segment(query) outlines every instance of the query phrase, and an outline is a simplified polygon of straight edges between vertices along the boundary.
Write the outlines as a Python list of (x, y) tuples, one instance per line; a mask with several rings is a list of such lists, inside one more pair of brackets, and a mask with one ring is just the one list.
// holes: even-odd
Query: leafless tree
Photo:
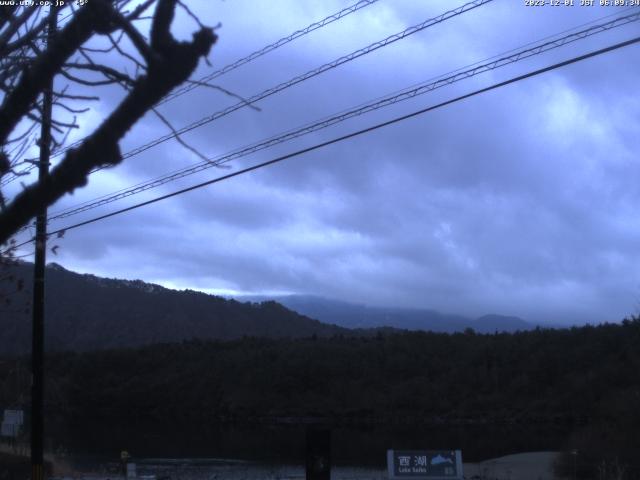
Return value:
[[(30, 221), (42, 207), (51, 205), (64, 195), (86, 184), (89, 173), (96, 168), (116, 165), (122, 161), (119, 143), (128, 130), (173, 89), (188, 80), (202, 58), (206, 58), (217, 38), (212, 28), (204, 27), (181, 0), (150, 0), (134, 3), (129, 0), (75, 0), (57, 8), (44, 9), (36, 6), (0, 6), (0, 89), (2, 97), (0, 108), (0, 179), (18, 177), (30, 161), (28, 153), (38, 141), (39, 129), (43, 112), (41, 97), (48, 84), (55, 78), (53, 101), (55, 114), (51, 121), (54, 134), (49, 147), (54, 151), (63, 147), (70, 131), (77, 127), (87, 103), (99, 99), (96, 95), (86, 92), (87, 88), (123, 87), (123, 98), (94, 131), (81, 142), (64, 152), (46, 180), (25, 186), (10, 202), (0, 195), (0, 245), (7, 245), (13, 235)], [(178, 7), (187, 12), (199, 27), (190, 41), (178, 41), (170, 31)], [(59, 28), (45, 42), (49, 15), (59, 15), (63, 20)], [(142, 31), (145, 25), (151, 26), (147, 37)]]

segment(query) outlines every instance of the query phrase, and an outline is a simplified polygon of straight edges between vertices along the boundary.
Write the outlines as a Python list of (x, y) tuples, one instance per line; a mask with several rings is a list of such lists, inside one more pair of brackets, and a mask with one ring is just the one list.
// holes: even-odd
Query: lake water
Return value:
[[(179, 462), (172, 466), (164, 464), (137, 464), (137, 474), (139, 479), (174, 480), (295, 480), (306, 478), (304, 465), (275, 465), (258, 462), (245, 464), (230, 463), (225, 465), (224, 460), (220, 460), (218, 464), (201, 465), (195, 466)], [(372, 468), (336, 466), (331, 470), (331, 478), (337, 480), (358, 480), (363, 479), (382, 480), (387, 478), (387, 473), (385, 469), (376, 469)], [(106, 470), (94, 470), (92, 476), (97, 480), (114, 479), (113, 472)], [(91, 476), (85, 479), (90, 480)]]
[[(121, 425), (95, 423), (72, 426), (64, 424), (49, 425), (47, 447), (50, 451), (66, 451), (68, 464), (81, 471), (109, 474), (116, 474), (121, 451), (126, 449), (138, 466), (138, 475), (153, 474), (158, 478), (212, 480), (217, 478), (246, 479), (260, 478), (291, 479), (304, 477), (305, 443), (306, 425), (267, 426), (210, 425), (188, 426), (179, 424), (166, 427), (151, 424)], [(464, 462), (476, 462), (515, 453), (531, 451), (558, 451), (566, 448), (570, 432), (569, 427), (512, 425), (506, 426), (485, 425), (445, 426), (401, 425), (403, 426), (348, 427), (331, 428), (332, 477), (338, 479), (386, 478), (386, 450), (391, 449), (461, 449)]]

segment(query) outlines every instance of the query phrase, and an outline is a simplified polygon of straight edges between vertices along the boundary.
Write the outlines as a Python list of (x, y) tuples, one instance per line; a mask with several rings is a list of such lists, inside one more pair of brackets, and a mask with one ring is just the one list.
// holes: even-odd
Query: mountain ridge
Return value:
[[(47, 290), (45, 298), (45, 344), (50, 351), (63, 350), (87, 351), (91, 350), (141, 346), (156, 343), (177, 342), (195, 339), (231, 340), (249, 336), (262, 336), (271, 338), (320, 336), (325, 337), (349, 333), (347, 329), (317, 321), (294, 312), (275, 302), (243, 303), (191, 290), (178, 291), (140, 280), (119, 280), (72, 272), (57, 264), (49, 264), (45, 270)], [(25, 287), (9, 296), (6, 281), (2, 286), (11, 304), (0, 307), (1, 325), (4, 334), (0, 337), (0, 353), (19, 354), (30, 351), (31, 320), (29, 310), (33, 269), (33, 264), (19, 263), (11, 268), (10, 274)]]
[[(232, 340), (246, 336), (277, 338), (290, 337), (295, 338), (315, 336), (328, 337), (336, 335), (371, 336), (381, 332), (416, 330), (450, 333), (461, 332), (472, 329), (478, 333), (510, 332), (532, 330), (536, 326), (516, 317), (491, 314), (473, 319), (459, 315), (442, 313), (435, 310), (386, 307), (372, 307), (310, 295), (270, 296), (246, 296), (229, 299), (193, 290), (174, 290), (146, 281), (108, 278), (73, 272), (56, 263), (49, 263), (46, 269), (47, 282), (45, 343), (48, 350), (75, 350), (82, 351), (139, 346), (196, 339)], [(29, 311), (33, 264), (19, 261), (10, 273), (26, 287), (10, 297), (11, 305), (0, 307), (3, 334), (0, 340), (0, 353), (18, 354), (29, 352), (31, 321)], [(7, 287), (6, 283), (0, 286), (0, 298)]]
[(445, 333), (462, 332), (469, 328), (479, 333), (509, 332), (534, 330), (538, 325), (526, 321), (519, 317), (503, 315), (492, 313), (473, 318), (457, 314), (443, 313), (433, 309), (429, 309), (394, 307), (376, 307), (327, 298), (319, 296), (302, 294), (303, 295), (252, 295), (231, 297), (237, 300), (261, 301), (272, 300), (282, 304), (288, 308), (301, 314), (324, 322), (329, 321), (345, 328), (358, 329), (389, 327), (400, 329), (430, 331)]

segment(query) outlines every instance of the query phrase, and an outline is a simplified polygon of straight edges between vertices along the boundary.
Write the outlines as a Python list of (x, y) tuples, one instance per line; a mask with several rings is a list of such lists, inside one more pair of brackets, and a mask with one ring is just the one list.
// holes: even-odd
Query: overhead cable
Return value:
[[(219, 77), (230, 72), (295, 40), (314, 31), (326, 26), (357, 11), (375, 3), (380, 0), (361, 0), (356, 3), (294, 32), (289, 35), (282, 38), (275, 42), (265, 46), (209, 74), (204, 76), (195, 82), (177, 89), (165, 96), (158, 104), (159, 105), (174, 99)], [(31, 165), (18, 174), (8, 178), (0, 183), (0, 186), (4, 186), (19, 177), (28, 173), (37, 166)], [(52, 154), (53, 157), (58, 156), (70, 149), (78, 146), (87, 139), (83, 138)], [(61, 20), (61, 22), (72, 16), (72, 12)]]
[[(299, 75), (232, 105), (222, 110), (218, 111), (177, 130), (166, 134), (123, 154), (122, 159), (130, 158), (164, 142), (212, 122), (243, 108), (326, 72), (346, 63), (354, 60), (442, 22), (483, 5), (491, 2), (494, 0), (474, 0), (422, 22), (351, 53)], [(58, 156), (73, 148), (75, 144), (59, 150), (52, 156)], [(104, 168), (100, 166), (89, 173), (94, 173)]]
[(130, 158), (166, 141), (205, 125), (247, 106), (255, 103), (291, 87), (335, 68), (339, 66), (380, 49), (421, 31), (493, 1), (494, 0), (474, 0), (461, 6), (415, 25), (351, 53), (292, 78), (275, 86), (269, 88), (244, 100), (238, 102), (222, 110), (218, 111), (177, 130), (155, 139), (123, 154), (123, 159)]
[[(369, 127), (305, 148), (296, 151), (253, 166), (176, 191), (103, 215), (99, 216), (50, 232), (50, 235), (56, 235), (63, 234), (67, 231), (143, 207), (170, 198), (220, 182), (265, 167), (344, 141), (403, 121), (484, 93), (551, 71), (640, 42), (640, 36), (635, 38), (622, 42), (576, 57), (508, 79), (457, 97)], [(33, 239), (16, 246), (16, 248), (32, 241)]]
[(437, 79), (431, 82), (412, 87), (318, 121), (286, 132), (251, 145), (240, 148), (228, 153), (154, 179), (88, 201), (53, 214), (50, 219), (55, 220), (69, 217), (160, 186), (176, 180), (223, 164), (273, 146), (334, 125), (349, 119), (401, 102), (482, 73), (512, 64), (525, 59), (618, 27), (640, 20), (640, 11), (634, 14), (621, 17), (557, 39), (536, 45), (496, 59)]
[(313, 31), (323, 27), (354, 12), (370, 5), (379, 0), (361, 0), (355, 4), (343, 9), (338, 12), (295, 32), (236, 61), (199, 79), (196, 83), (186, 85), (175, 90), (162, 99), (159, 104), (165, 103), (190, 91), (235, 69), (260, 57), (288, 43)]

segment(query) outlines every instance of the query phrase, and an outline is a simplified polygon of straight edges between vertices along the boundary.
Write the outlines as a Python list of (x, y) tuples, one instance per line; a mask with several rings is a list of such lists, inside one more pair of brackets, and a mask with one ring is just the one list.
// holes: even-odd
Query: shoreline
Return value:
[[(217, 462), (203, 463), (202, 459), (166, 459), (158, 458), (134, 463), (138, 465), (138, 478), (169, 478), (173, 475), (181, 478), (192, 479), (209, 478), (212, 474), (216, 478), (226, 478), (233, 479), (242, 477), (248, 480), (259, 479), (304, 479), (304, 462), (273, 464), (262, 462), (240, 462), (233, 459), (216, 459)], [(523, 452), (476, 462), (463, 462), (463, 473), (465, 478), (478, 478), (532, 480), (554, 478), (553, 467), (560, 452), (548, 451), (539, 452)], [(96, 468), (80, 469), (73, 468), (68, 462), (49, 454), (48, 462), (50, 470), (50, 478), (81, 479), (87, 480), (116, 479), (124, 479), (121, 474)], [(333, 465), (332, 470), (332, 477), (339, 480), (387, 479), (387, 469), (362, 466), (354, 466)], [(18, 472), (29, 472), (28, 457), (13, 456), (26, 462), (19, 462)]]

